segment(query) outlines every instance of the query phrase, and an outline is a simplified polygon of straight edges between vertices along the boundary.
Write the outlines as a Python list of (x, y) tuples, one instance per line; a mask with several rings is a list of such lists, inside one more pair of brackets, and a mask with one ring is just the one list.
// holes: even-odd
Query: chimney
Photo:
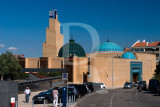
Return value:
[(144, 39), (142, 42), (146, 42)]
[(149, 42), (148, 43), (147, 41), (146, 46), (148, 46)]

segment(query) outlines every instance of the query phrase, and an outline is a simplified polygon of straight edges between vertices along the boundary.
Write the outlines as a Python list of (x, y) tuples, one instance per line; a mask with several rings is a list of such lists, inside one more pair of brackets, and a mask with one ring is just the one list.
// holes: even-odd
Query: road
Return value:
[(80, 107), (160, 107), (160, 95), (159, 97), (156, 93), (152, 93), (148, 91), (137, 92), (136, 89), (115, 89), (113, 90), (109, 90), (105, 92), (97, 93), (85, 99), (85, 100), (76, 106)]

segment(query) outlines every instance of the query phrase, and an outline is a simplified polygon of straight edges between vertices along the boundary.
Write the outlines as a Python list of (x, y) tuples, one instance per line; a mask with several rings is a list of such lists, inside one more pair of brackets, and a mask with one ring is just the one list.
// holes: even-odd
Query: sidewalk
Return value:
[[(25, 94), (22, 94), (18, 95), (18, 107), (32, 107), (32, 100), (33, 96), (37, 95), (39, 93), (43, 91), (39, 91), (37, 92), (32, 92), (29, 100), (29, 103), (26, 103), (25, 98)], [(44, 107), (44, 104), (34, 104), (34, 107)], [(46, 104), (46, 107), (52, 107), (52, 104)], [(44, 89), (44, 91), (45, 91), (45, 90)]]

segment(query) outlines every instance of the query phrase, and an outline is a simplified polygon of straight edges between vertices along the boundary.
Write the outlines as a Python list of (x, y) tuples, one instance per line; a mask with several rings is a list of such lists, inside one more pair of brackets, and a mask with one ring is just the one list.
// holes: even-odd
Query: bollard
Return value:
[(18, 102), (16, 100), (16, 107), (18, 107)]
[(44, 107), (45, 107), (45, 99), (44, 101)]
[(74, 96), (74, 104), (75, 102), (75, 94)]
[(61, 107), (61, 98), (60, 100), (60, 107)]
[(32, 107), (34, 107), (34, 100), (32, 100)]

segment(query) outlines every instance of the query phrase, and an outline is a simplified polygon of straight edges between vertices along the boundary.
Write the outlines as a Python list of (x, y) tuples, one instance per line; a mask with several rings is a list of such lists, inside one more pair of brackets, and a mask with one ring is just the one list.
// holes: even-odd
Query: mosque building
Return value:
[(49, 27), (47, 28), (46, 29), (46, 42), (43, 43), (43, 57), (37, 58), (19, 58), (19, 63), (21, 64), (22, 68), (45, 68), (50, 69), (54, 68), (67, 69), (69, 81), (74, 83), (95, 82), (103, 82), (108, 88), (113, 87), (123, 87), (124, 83), (127, 81), (135, 82), (136, 81), (144, 80), (148, 83), (149, 81), (152, 77), (156, 68), (156, 56), (152, 54), (138, 53), (124, 52), (122, 47), (115, 43), (110, 41), (109, 40), (103, 43), (96, 47), (95, 48), (92, 53), (88, 54), (85, 53), (85, 51), (81, 45), (79, 44), (72, 38), (69, 41), (69, 43), (63, 44), (63, 36), (60, 32), (60, 22), (58, 21), (58, 17), (57, 10), (51, 10), (50, 13), (49, 23)]

